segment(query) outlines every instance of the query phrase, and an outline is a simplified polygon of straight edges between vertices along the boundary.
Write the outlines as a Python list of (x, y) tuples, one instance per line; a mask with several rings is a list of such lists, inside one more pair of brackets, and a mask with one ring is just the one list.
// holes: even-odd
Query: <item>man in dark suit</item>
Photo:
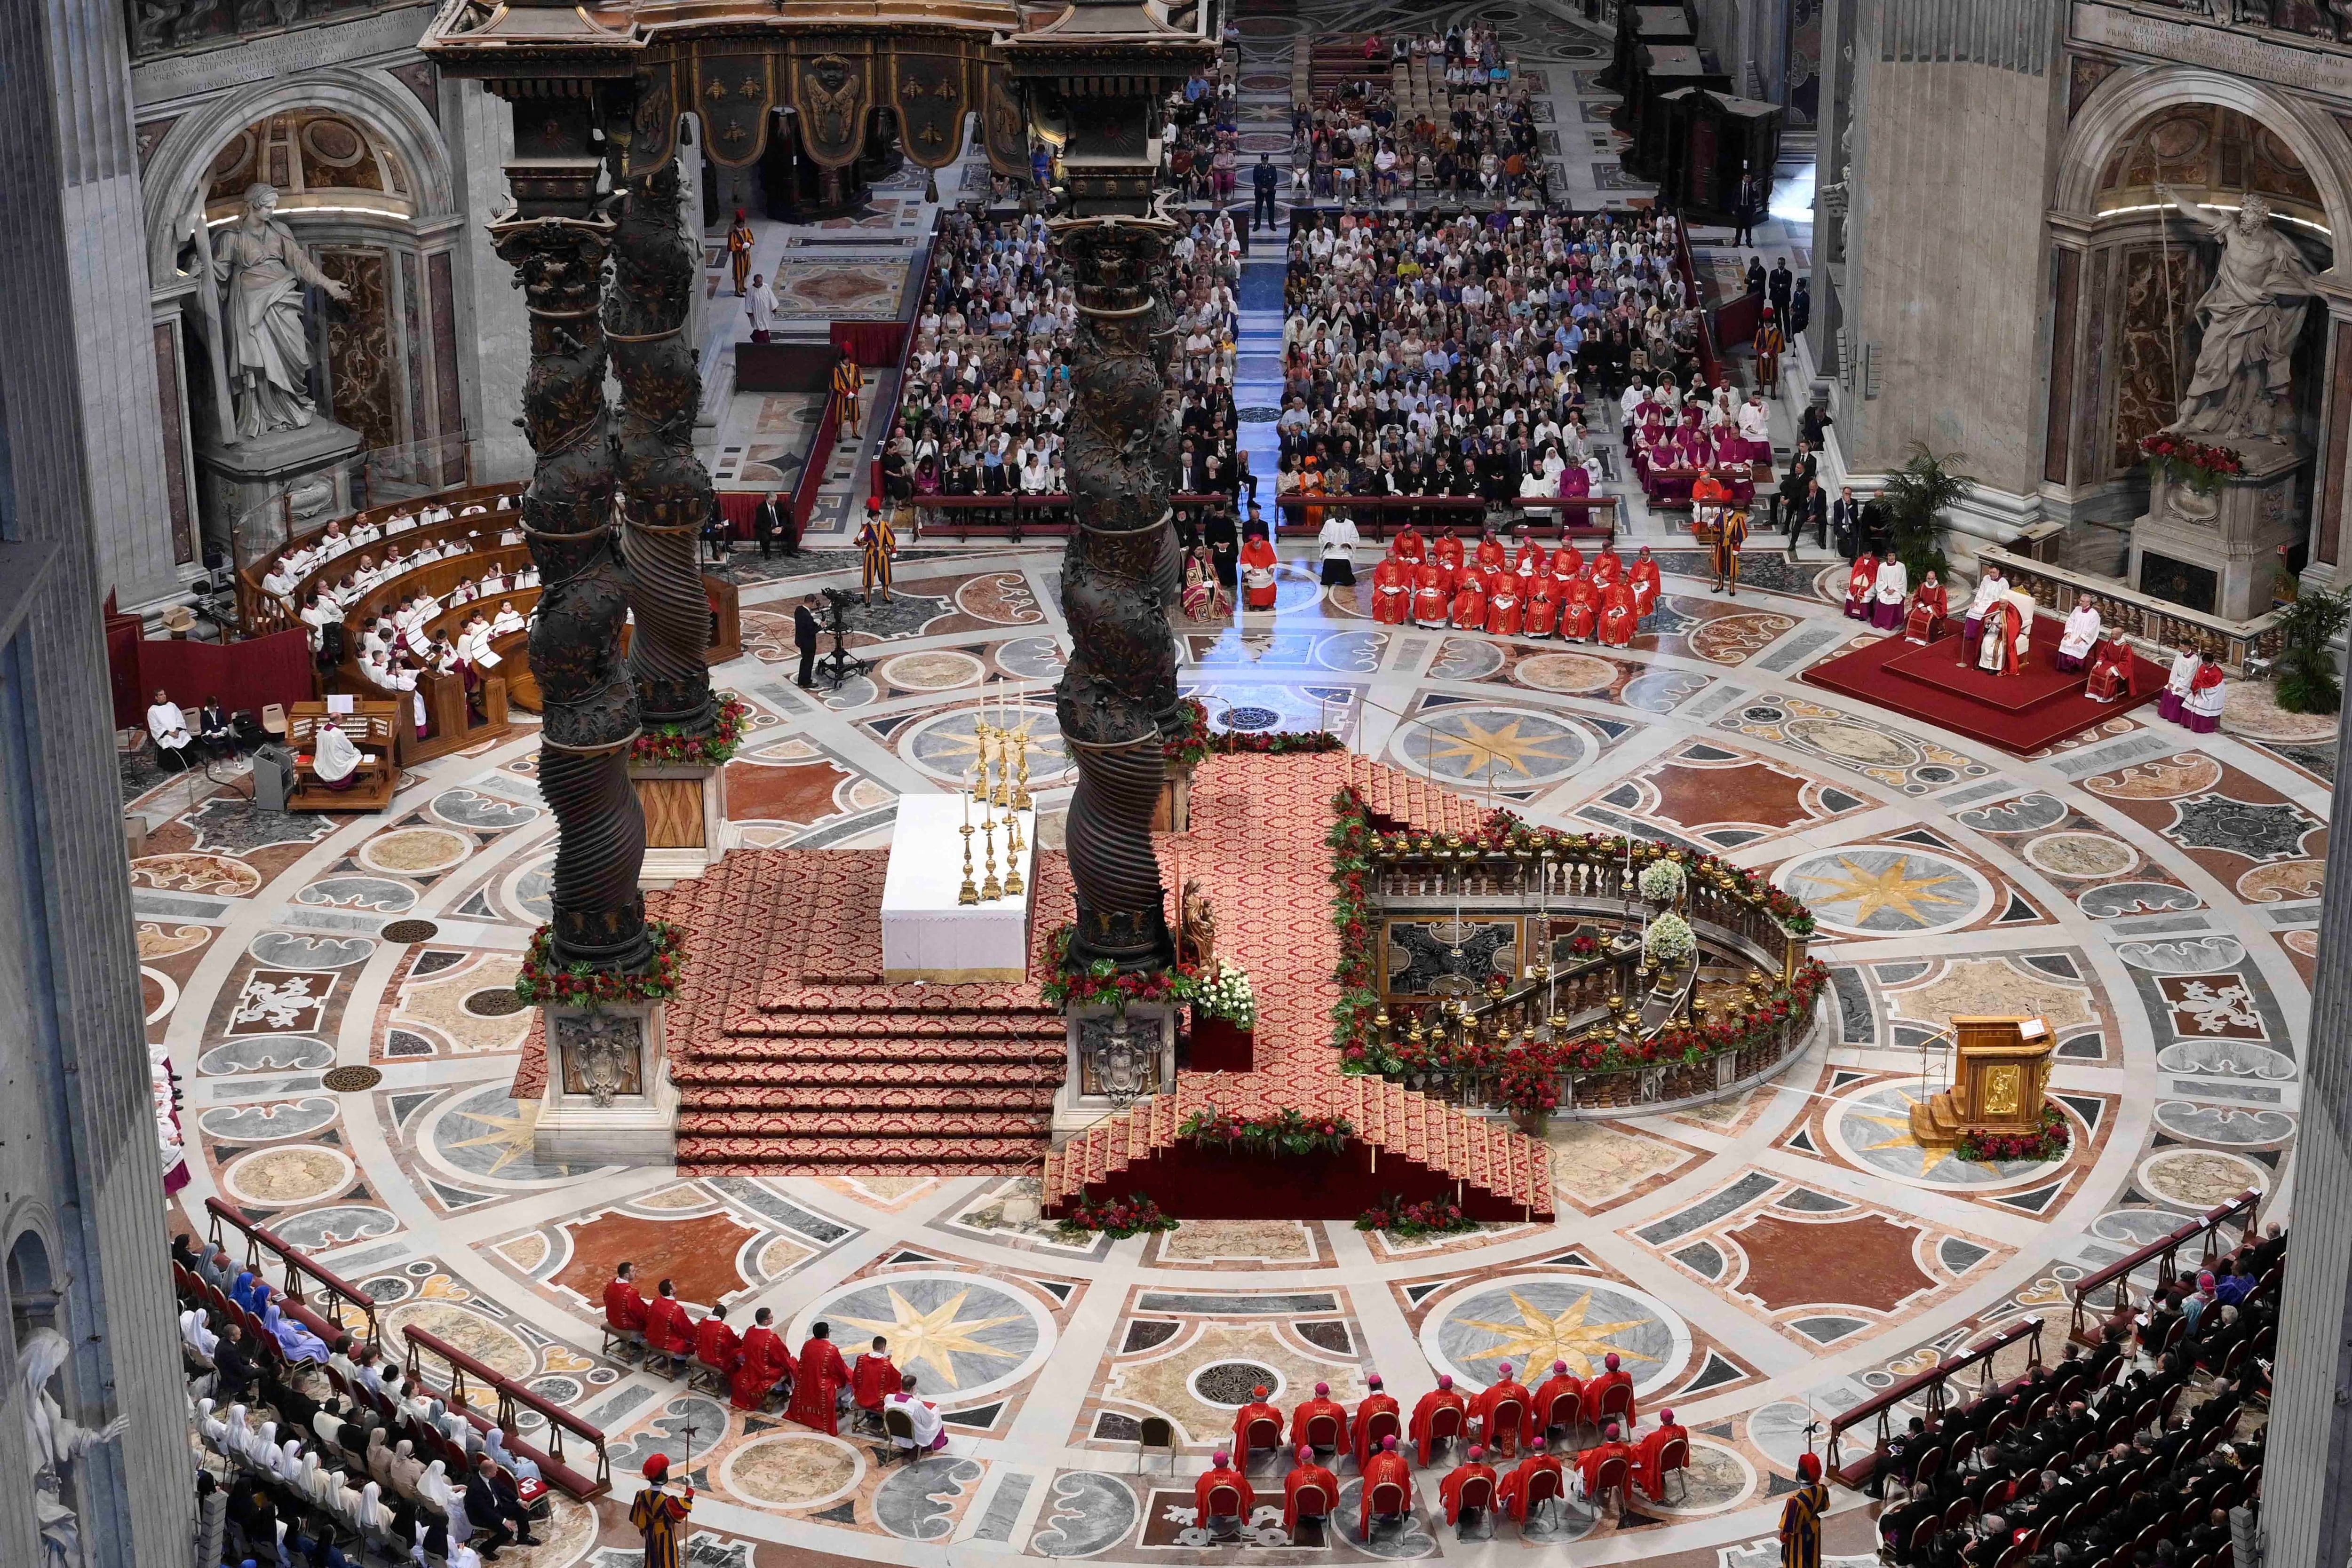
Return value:
[(817, 651), (818, 623), (814, 610), (815, 601), (810, 598), (796, 605), (793, 612), (794, 643), (799, 654), (799, 666), (795, 683), (803, 690), (814, 690), (814, 664)]
[(1806, 493), (1801, 504), (1801, 509), (1791, 524), (1790, 543), (1792, 549), (1802, 532), (1809, 529), (1814, 534), (1817, 548), (1827, 548), (1829, 529), (1829, 502), (1817, 478), (1809, 477), (1806, 482)]
[(1745, 248), (1753, 245), (1753, 226), (1764, 218), (1769, 197), (1769, 178), (1754, 170), (1745, 167), (1736, 190), (1734, 201), (1734, 234), (1732, 245)]
[(763, 559), (771, 558), (781, 530), (777, 509), (772, 494), (764, 494), (754, 511), (753, 527), (761, 555)]
[(481, 1455), (466, 1483), (464, 1504), (467, 1517), (477, 1533), (488, 1532), (478, 1551), (485, 1561), (493, 1560), (509, 1541), (530, 1547), (539, 1543), (530, 1532), (529, 1521), (512, 1481), (499, 1474), (497, 1464), (487, 1455)]
[(1780, 257), (1768, 277), (1768, 294), (1777, 319), (1784, 323), (1790, 319), (1794, 277), (1787, 257)]
[(1270, 154), (1262, 153), (1260, 162), (1252, 171), (1254, 201), (1253, 214), (1249, 227), (1254, 230), (1262, 222), (1268, 230), (1276, 228), (1276, 198), (1281, 178), (1280, 172), (1272, 163)]

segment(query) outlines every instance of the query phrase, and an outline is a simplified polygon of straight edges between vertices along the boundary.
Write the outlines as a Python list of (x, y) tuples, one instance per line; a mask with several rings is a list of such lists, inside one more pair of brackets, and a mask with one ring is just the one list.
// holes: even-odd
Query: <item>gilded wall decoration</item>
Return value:
[(705, 152), (722, 166), (743, 167), (758, 158), (763, 147), (766, 116), (775, 99), (769, 58), (764, 53), (703, 55), (697, 59), (695, 103), (706, 131)]
[(336, 421), (361, 432), (370, 447), (395, 446), (403, 441), (394, 386), (392, 334), (388, 289), (389, 254), (380, 249), (326, 248), (319, 252), (320, 269), (352, 289), (350, 300), (327, 311), (329, 402)]
[(963, 146), (963, 128), (970, 106), (966, 65), (961, 58), (950, 55), (902, 55), (894, 59), (894, 101), (900, 119), (902, 146), (908, 160), (933, 170), (949, 165), (961, 157)]
[(2252, 190), (2315, 213), (2322, 206), (2317, 187), (2291, 148), (2275, 132), (2238, 110), (2210, 104), (2187, 104), (2158, 110), (2137, 124), (2109, 160), (2100, 180), (2101, 192), (2144, 191), (2159, 182), (2189, 189), (2231, 192)]
[(2116, 472), (2134, 470), (2141, 462), (2138, 441), (2174, 421), (2181, 385), (2194, 354), (2193, 308), (2209, 282), (2202, 258), (2192, 246), (2141, 244), (2122, 248), (2115, 362), (2116, 368), (2110, 464)]
[(835, 168), (852, 161), (863, 152), (865, 113), (869, 99), (866, 59), (829, 52), (794, 61), (794, 92), (803, 141), (814, 162)]

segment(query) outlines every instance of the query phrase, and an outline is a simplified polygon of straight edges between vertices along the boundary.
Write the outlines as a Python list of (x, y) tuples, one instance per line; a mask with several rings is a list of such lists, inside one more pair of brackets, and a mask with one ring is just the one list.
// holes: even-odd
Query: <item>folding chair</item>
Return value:
[(883, 1412), (883, 1434), (886, 1440), (883, 1447), (875, 1450), (877, 1463), (885, 1465), (912, 1461), (916, 1457), (915, 1436), (910, 1415), (904, 1408), (886, 1406)]
[(1334, 1500), (1318, 1482), (1300, 1486), (1295, 1496), (1297, 1516), (1302, 1527), (1309, 1521), (1316, 1525), (1318, 1540), (1328, 1530), (1328, 1516), (1334, 1505)]
[(1612, 1456), (1601, 1463), (1595, 1473), (1588, 1500), (1595, 1509), (1596, 1516), (1605, 1514), (1611, 1497), (1615, 1497), (1621, 1517), (1629, 1500), (1630, 1467), (1623, 1456)]
[(1497, 1403), (1489, 1412), (1485, 1420), (1483, 1437), (1489, 1450), (1516, 1456), (1527, 1418), (1526, 1405), (1516, 1398), (1507, 1398)]
[(1171, 1473), (1174, 1468), (1174, 1428), (1171, 1419), (1160, 1416), (1147, 1416), (1139, 1424), (1138, 1451), (1136, 1472), (1139, 1474), (1145, 1451), (1153, 1447), (1162, 1448), (1167, 1453)]

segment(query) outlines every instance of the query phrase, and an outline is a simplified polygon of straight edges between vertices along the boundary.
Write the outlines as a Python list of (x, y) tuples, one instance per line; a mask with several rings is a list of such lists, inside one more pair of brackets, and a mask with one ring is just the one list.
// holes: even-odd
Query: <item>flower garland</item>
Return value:
[(1371, 844), (1374, 835), (1360, 791), (1349, 784), (1336, 793), (1332, 803), (1337, 820), (1326, 841), (1333, 853), (1331, 919), (1339, 937), (1336, 978), (1341, 994), (1333, 1009), (1336, 1046), (1341, 1051), (1344, 1071), (1370, 1071), (1368, 1059), (1373, 1044), (1373, 1019), (1381, 1009), (1372, 953), (1371, 917), (1367, 879), (1372, 869)]
[(551, 927), (542, 924), (535, 932), (513, 987), (524, 1005), (584, 1006), (593, 1011), (608, 1004), (625, 1004), (668, 999), (676, 995), (687, 957), (682, 929), (669, 922), (649, 919), (645, 925), (654, 944), (651, 966), (642, 973), (618, 974), (595, 969), (583, 962), (559, 967), (552, 953)]
[(1344, 748), (1344, 742), (1336, 735), (1323, 730), (1253, 732), (1220, 731), (1211, 728), (1206, 705), (1195, 696), (1179, 701), (1180, 726), (1163, 740), (1163, 754), (1170, 762), (1183, 766), (1194, 765), (1211, 754), (1279, 754), (1331, 752)]
[(1042, 999), (1049, 1006), (1066, 1010), (1073, 1007), (1107, 1006), (1122, 1017), (1130, 1003), (1192, 1004), (1198, 999), (1203, 988), (1201, 973), (1195, 965), (1179, 964), (1163, 970), (1147, 973), (1121, 973), (1111, 959), (1097, 959), (1083, 968), (1071, 968), (1068, 952), (1076, 927), (1066, 923), (1051, 933), (1047, 939), (1049, 964), (1040, 988)]
[(1175, 1230), (1179, 1221), (1163, 1214), (1149, 1196), (1131, 1194), (1124, 1199), (1109, 1198), (1097, 1201), (1080, 1194), (1069, 1216), (1058, 1221), (1058, 1230), (1070, 1237), (1099, 1233), (1121, 1239), (1139, 1234)]
[(1215, 960), (1215, 974), (1202, 986), (1194, 1005), (1197, 1012), (1208, 1018), (1225, 1020), (1243, 1031), (1254, 1030), (1258, 1010), (1253, 983), (1247, 972), (1221, 956)]
[(2244, 474), (2242, 455), (2230, 447), (2198, 443), (2161, 430), (2140, 439), (2139, 449), (2153, 467), (2169, 478), (2189, 483), (2198, 493), (2209, 495), (2219, 489), (2224, 479)]
[(1954, 1147), (1957, 1157), (1976, 1163), (2046, 1162), (2063, 1158), (2071, 1145), (2071, 1132), (2064, 1114), (2057, 1107), (2045, 1102), (2038, 1132), (2028, 1134), (1963, 1134)]
[(745, 721), (752, 710), (743, 701), (730, 696), (720, 700), (713, 727), (706, 733), (689, 736), (678, 726), (662, 726), (641, 734), (633, 744), (632, 760), (638, 763), (719, 766), (731, 759), (742, 743)]
[(1252, 1117), (1235, 1115), (1212, 1107), (1192, 1113), (1179, 1128), (1179, 1137), (1186, 1141), (1268, 1157), (1341, 1151), (1354, 1133), (1352, 1124), (1345, 1117), (1310, 1118), (1293, 1108)]
[(1548, 1116), (1559, 1106), (1559, 1069), (1560, 1052), (1557, 1045), (1528, 1040), (1505, 1051), (1496, 1083), (1498, 1101), (1516, 1113), (1536, 1116)]
[(1457, 1203), (1440, 1198), (1408, 1204), (1401, 1195), (1386, 1195), (1357, 1218), (1354, 1228), (1362, 1231), (1384, 1231), (1409, 1241), (1434, 1235), (1454, 1234), (1476, 1229), (1478, 1222), (1465, 1215)]

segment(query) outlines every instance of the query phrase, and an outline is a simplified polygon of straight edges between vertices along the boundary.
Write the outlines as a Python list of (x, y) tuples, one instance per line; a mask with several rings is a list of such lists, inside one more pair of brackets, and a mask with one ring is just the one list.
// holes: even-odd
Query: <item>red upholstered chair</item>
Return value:
[(1525, 1493), (1525, 1519), (1532, 1519), (1539, 1508), (1548, 1503), (1557, 1504), (1562, 1497), (1562, 1486), (1559, 1474), (1546, 1469), (1536, 1472), (1529, 1479)]
[(2016, 1542), (2004, 1551), (1997, 1561), (1995, 1568), (2017, 1568), (2027, 1554), (2027, 1542)]
[(1360, 1523), (1360, 1539), (1369, 1542), (1375, 1519), (1404, 1515), (1409, 1511), (1410, 1500), (1405, 1488), (1397, 1482), (1384, 1482), (1369, 1489), (1364, 1498)]
[(1659, 1456), (1661, 1498), (1668, 1476), (1683, 1475), (1683, 1490), (1686, 1494), (1687, 1487), (1686, 1470), (1689, 1464), (1689, 1445), (1686, 1438), (1678, 1437), (1671, 1440), (1661, 1448)]
[(1612, 1456), (1601, 1463), (1595, 1474), (1590, 1500), (1598, 1514), (1605, 1513), (1612, 1497), (1616, 1500), (1621, 1516), (1627, 1502), (1630, 1484), (1630, 1468), (1623, 1456)]
[(1239, 1490), (1229, 1485), (1222, 1485), (1211, 1490), (1205, 1517), (1200, 1521), (1203, 1529), (1210, 1528), (1210, 1519), (1230, 1516), (1238, 1517), (1243, 1510)]
[(1373, 1414), (1366, 1423), (1369, 1438), (1367, 1453), (1380, 1449), (1385, 1437), (1395, 1437), (1402, 1447), (1402, 1429), (1398, 1413), (1383, 1410)]
[(1605, 1431), (1606, 1426), (1612, 1421), (1630, 1426), (1630, 1413), (1633, 1400), (1633, 1390), (1629, 1385), (1613, 1384), (1604, 1390), (1591, 1418), (1595, 1427)]
[(1556, 1398), (1551, 1406), (1539, 1439), (1548, 1445), (1550, 1433), (1555, 1430), (1572, 1431), (1581, 1423), (1581, 1401), (1580, 1394), (1568, 1390)]
[(1934, 1540), (1943, 1528), (1940, 1517), (1932, 1515), (1920, 1521), (1914, 1529), (1906, 1560), (1912, 1562), (1923, 1562), (1927, 1560)]
[(1517, 1399), (1503, 1399), (1495, 1405), (1486, 1418), (1484, 1437), (1487, 1447), (1513, 1454), (1517, 1453), (1520, 1436), (1528, 1417), (1525, 1404)]
[(1915, 1489), (1922, 1486), (1935, 1476), (1940, 1473), (1947, 1457), (1947, 1451), (1942, 1445), (1933, 1445), (1921, 1454), (1914, 1469)]
[[(1492, 1536), (1491, 1514), (1495, 1500), (1495, 1487), (1492, 1481), (1481, 1476), (1472, 1478), (1464, 1483), (1459, 1495), (1459, 1510), (1465, 1514), (1475, 1509), (1486, 1525), (1487, 1535)], [(1457, 1539), (1467, 1539), (1463, 1536), (1457, 1523)]]
[(1295, 1496), (1297, 1517), (1302, 1521), (1312, 1520), (1319, 1526), (1325, 1523), (1334, 1505), (1334, 1500), (1318, 1483), (1300, 1486)]
[(1338, 1448), (1342, 1429), (1338, 1417), (1326, 1414), (1311, 1417), (1306, 1427), (1306, 1441), (1307, 1445), (1319, 1450)]
[(1450, 1406), (1444, 1406), (1433, 1411), (1428, 1427), (1433, 1442), (1441, 1442), (1455, 1439), (1461, 1436), (1464, 1421), (1464, 1413)]
[(1242, 1434), (1242, 1451), (1237, 1468), (1247, 1472), (1251, 1456), (1261, 1449), (1283, 1447), (1282, 1427), (1277, 1418), (1268, 1416), (1258, 1417), (1248, 1423)]

